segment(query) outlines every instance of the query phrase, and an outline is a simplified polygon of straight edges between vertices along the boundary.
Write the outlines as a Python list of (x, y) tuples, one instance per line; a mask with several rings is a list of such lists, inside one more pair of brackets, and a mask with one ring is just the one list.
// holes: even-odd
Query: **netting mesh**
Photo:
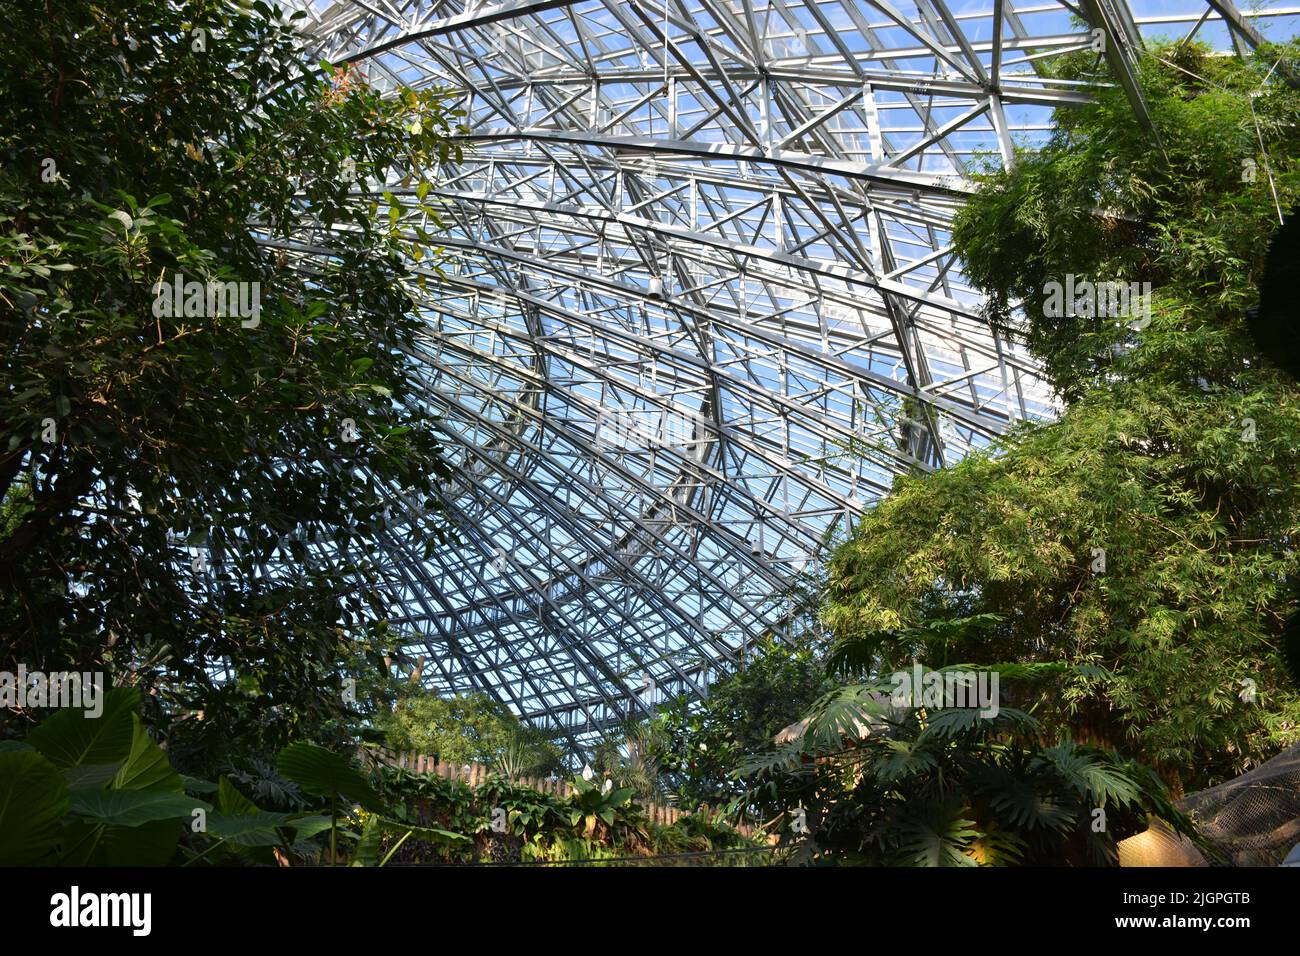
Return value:
[(1251, 771), (1223, 784), (1186, 797), (1179, 805), (1193, 818), (1202, 834), (1220, 849), (1235, 866), (1278, 865), (1300, 838), (1300, 745), (1286, 751)]
[[(1178, 806), (1191, 816), (1202, 836), (1221, 852), (1228, 863), (1237, 866), (1278, 866), (1300, 840), (1300, 745), (1285, 751), (1246, 774), (1178, 801)], [(1164, 825), (1158, 825), (1119, 844), (1120, 861), (1122, 866), (1206, 866), (1207, 859), (1191, 842), (1170, 832)]]

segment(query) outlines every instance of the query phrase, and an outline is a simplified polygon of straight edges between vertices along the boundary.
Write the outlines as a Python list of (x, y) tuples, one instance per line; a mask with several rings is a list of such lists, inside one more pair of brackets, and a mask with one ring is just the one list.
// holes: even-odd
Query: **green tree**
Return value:
[[(1256, 350), (1245, 334), (1244, 312), (1255, 300), (1267, 246), (1283, 212), (1295, 203), (1300, 172), (1299, 92), (1282, 80), (1278, 69), (1292, 68), (1299, 57), (1294, 40), (1284, 48), (1265, 44), (1247, 59), (1216, 56), (1199, 43), (1154, 45), (1141, 62), (1140, 81), (1165, 150), (1160, 152), (1137, 123), (1126, 95), (1114, 84), (1092, 87), (1093, 104), (1056, 109), (1050, 139), (1039, 152), (1019, 151), (1016, 169), (980, 174), (981, 188), (955, 218), (953, 239), (968, 278), (987, 295), (989, 319), (1028, 344), (1068, 403), (1101, 386), (1141, 378), (1185, 385), (1221, 385), (1244, 391)], [(1068, 274), (1078, 281), (1150, 282), (1155, 296), (1151, 326), (1135, 332), (1130, 321), (1077, 309), (1071, 314), (1048, 314), (1048, 283), (1063, 283)], [(1054, 72), (1064, 78), (1081, 81), (1110, 79), (1087, 71), (1098, 58), (1085, 52), (1062, 58)]]
[[(874, 633), (882, 667), (936, 659), (907, 635), (926, 620), (995, 612), (1003, 621), (961, 650), (969, 663), (1049, 661), (1068, 665), (1049, 678), (1016, 686), (1016, 705), (1038, 714), (1046, 734), (1066, 733), (1152, 761), (1174, 786), (1199, 786), (1233, 775), (1297, 740), (1300, 703), (1283, 665), (1278, 642), (1299, 569), (1292, 549), (1300, 519), (1300, 391), (1259, 356), (1244, 324), (1277, 215), (1300, 195), (1300, 95), (1268, 71), (1279, 57), (1293, 69), (1296, 50), (1264, 47), (1244, 62), (1189, 45), (1155, 47), (1141, 63), (1141, 81), (1168, 158), (1153, 149), (1118, 87), (1096, 87), (1094, 105), (1057, 111), (1057, 130), (1039, 154), (1022, 153), (1015, 171), (990, 173), (957, 221), (953, 240), (971, 279), (991, 297), (993, 320), (1021, 335), (1043, 359), (1066, 404), (1057, 421), (1023, 427), (985, 453), (931, 475), (902, 477), (833, 558), (826, 622), (842, 640)], [(1152, 282), (1151, 320), (1044, 315), (1045, 288), (1069, 274), (1092, 281)]]
[(784, 808), (779, 785), (769, 780), (762, 790), (751, 791), (746, 779), (737, 779), (732, 772), (742, 762), (771, 749), (775, 735), (802, 717), (807, 709), (834, 685), (810, 643), (794, 645), (771, 639), (756, 647), (751, 658), (741, 667), (710, 685), (706, 697), (698, 702), (680, 698), (663, 709), (649, 754), (661, 771), (665, 788), (673, 792), (683, 807), (720, 806), (745, 797), (740, 808), (748, 814), (763, 817)]
[[(228, 739), (250, 712), (266, 715), (262, 731), (279, 742), (348, 715), (339, 690), (351, 638), (371, 636), (386, 612), (384, 571), (369, 559), (389, 536), (410, 536), (412, 546), (435, 547), (441, 535), (435, 483), (448, 473), (421, 397), (414, 287), (425, 282), (410, 266), (427, 255), (438, 211), (424, 202), (432, 169), (458, 151), (449, 136), (458, 117), (437, 89), (383, 96), (357, 70), (305, 62), (303, 41), (277, 8), (224, 0), (5, 4), (0, 16), (0, 620), (4, 657), (32, 667), (102, 669), (158, 690), (165, 702), (221, 719)], [(198, 295), (188, 316), (162, 307), (155, 283), (238, 282), (250, 308), (232, 316)], [(415, 195), (405, 201), (383, 186), (400, 176)], [(430, 515), (418, 528), (399, 524), (405, 514)]]
[(442, 762), (456, 764), (474, 762), (493, 767), (508, 765), (512, 773), (542, 774), (558, 770), (562, 762), (561, 750), (543, 733), (525, 725), (503, 705), (481, 692), (444, 697), (421, 690), (400, 700), (392, 712), (376, 719), (376, 726), (384, 732), (387, 745), (395, 750), (437, 755)]

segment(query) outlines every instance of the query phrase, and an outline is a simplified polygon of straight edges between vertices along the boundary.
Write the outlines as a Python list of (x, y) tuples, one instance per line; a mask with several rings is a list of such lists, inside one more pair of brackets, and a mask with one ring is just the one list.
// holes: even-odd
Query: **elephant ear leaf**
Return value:
[(134, 688), (116, 688), (101, 694), (102, 712), (98, 717), (90, 717), (83, 708), (63, 708), (53, 713), (29, 733), (27, 741), (50, 762), (63, 769), (85, 765), (105, 765), (124, 761), (131, 753), (134, 735), (135, 715), (139, 706), (139, 691)]
[(246, 797), (223, 775), (219, 779), (217, 787), (217, 805), (221, 812), (228, 815), (248, 815), (257, 813), (261, 809)]
[(111, 789), (137, 791), (163, 791), (173, 793), (184, 793), (184, 781), (180, 774), (173, 769), (166, 755), (148, 733), (141, 719), (133, 714), (133, 735), (131, 749), (126, 761), (115, 776)]
[[(99, 866), (132, 867), (165, 865), (173, 856), (184, 825), (181, 818), (173, 817), (129, 826), (108, 824), (88, 817), (74, 819), (65, 826), (65, 851), (61, 862), (68, 866)], [(169, 796), (148, 791), (118, 791), (131, 796), (162, 797)]]
[(182, 775), (182, 780), (185, 791), (189, 793), (200, 794), (209, 794), (218, 792), (218, 784), (199, 778), (192, 777), (187, 775)]
[(64, 769), (63, 774), (71, 790), (88, 789), (102, 789), (112, 781), (121, 769), (122, 764), (120, 762), (107, 764), (85, 764)]
[(217, 812), (208, 818), (208, 834), (213, 837), (241, 847), (269, 847), (282, 845), (286, 842), (277, 830), (290, 820), (290, 814), (262, 811), (256, 811), (249, 813), (228, 814)]
[(61, 820), (69, 806), (69, 791), (65, 780), (56, 766), (35, 751), (13, 751), (0, 753), (0, 866), (30, 865), (40, 861), (55, 848), (61, 837)]
[(327, 815), (306, 814), (293, 817), (285, 824), (293, 830), (295, 841), (302, 841), (330, 829), (332, 819)]
[(299, 785), (304, 792), (320, 797), (332, 799), (336, 796), (378, 812), (382, 809), (382, 800), (358, 770), (343, 757), (323, 748), (303, 742), (290, 745), (280, 752), (276, 767), (283, 776)]
[(86, 790), (77, 790), (71, 795), (70, 808), (73, 813), (89, 821), (103, 825), (130, 828), (162, 820), (190, 820), (196, 810), (211, 811), (211, 806), (195, 798), (180, 794), (155, 790)]
[(383, 833), (379, 825), (379, 818), (373, 816), (364, 825), (354, 851), (352, 865), (358, 867), (372, 867), (378, 865), (379, 855)]
[(268, 813), (262, 810), (235, 787), (227, 777), (220, 775), (216, 788), (216, 800), (218, 811), (208, 820), (208, 831), (210, 835), (225, 842), (233, 854), (267, 865), (275, 865), (275, 860), (270, 847), (286, 843), (278, 829), (283, 824), (285, 815)]

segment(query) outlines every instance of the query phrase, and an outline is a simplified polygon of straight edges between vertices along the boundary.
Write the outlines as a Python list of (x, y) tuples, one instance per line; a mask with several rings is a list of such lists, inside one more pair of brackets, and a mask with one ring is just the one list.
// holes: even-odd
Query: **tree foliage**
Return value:
[[(6, 5), (0, 15), (0, 634), (7, 635), (4, 657), (32, 667), (102, 669), (158, 689), (174, 708), (207, 709), (229, 738), (243, 719), (262, 719), (278, 742), (344, 713), (339, 686), (350, 638), (371, 634), (386, 615), (384, 572), (370, 559), (404, 513), (435, 514), (435, 483), (447, 473), (419, 385), (413, 261), (426, 255), (437, 220), (423, 175), (451, 156), (457, 115), (437, 89), (381, 97), (358, 69), (311, 64), (292, 25), (266, 3), (202, 0), (163, 4), (71, 1)], [(258, 316), (155, 314), (155, 283), (184, 280), (260, 283)], [(409, 206), (383, 186), (395, 169), (417, 188)], [(412, 548), (436, 546), (442, 524), (426, 522)]]
[(384, 732), (386, 744), (394, 750), (436, 755), (443, 763), (458, 764), (473, 762), (492, 767), (508, 765), (513, 773), (544, 774), (560, 769), (562, 755), (559, 747), (543, 733), (523, 724), (501, 703), (480, 692), (444, 697), (422, 691), (402, 698), (391, 713), (378, 716), (375, 725)]
[[(1256, 351), (1245, 335), (1245, 310), (1255, 301), (1266, 250), (1282, 211), (1292, 208), (1300, 186), (1300, 92), (1281, 80), (1277, 67), (1294, 70), (1300, 50), (1266, 44), (1245, 60), (1214, 55), (1202, 44), (1155, 45), (1141, 62), (1140, 77), (1148, 106), (1165, 148), (1162, 154), (1134, 119), (1132, 107), (1118, 84), (1091, 87), (1094, 104), (1056, 109), (1049, 141), (1038, 152), (1018, 151), (1016, 169), (979, 175), (981, 188), (955, 218), (953, 240), (969, 279), (987, 295), (990, 320), (1025, 340), (1065, 399), (1073, 402), (1094, 387), (1139, 377), (1185, 385), (1196, 381), (1240, 387)], [(1151, 282), (1154, 291), (1153, 324), (1135, 335), (1126, 317), (1045, 315), (1046, 286), (1071, 274), (1080, 281)], [(1057, 66), (1055, 73), (1074, 80), (1108, 79), (1085, 70), (1088, 54), (1076, 54)], [(1127, 348), (1140, 338), (1141, 350)]]
[[(1119, 88), (1097, 87), (1092, 106), (1057, 110), (1057, 130), (1040, 153), (1022, 153), (1015, 171), (991, 173), (955, 225), (954, 242), (971, 279), (991, 297), (994, 320), (1018, 333), (1042, 357), (1066, 404), (1058, 420), (1023, 427), (989, 450), (933, 475), (903, 477), (833, 557), (826, 620), (840, 639), (881, 632), (902, 633), (929, 619), (993, 612), (1003, 619), (962, 653), (970, 662), (1060, 662), (1069, 666), (1041, 680), (1016, 686), (1016, 703), (1038, 714), (1047, 733), (1064, 732), (1153, 761), (1174, 785), (1200, 786), (1232, 775), (1297, 740), (1300, 703), (1282, 663), (1278, 642), (1298, 568), (1292, 549), (1300, 517), (1300, 391), (1260, 357), (1244, 325), (1277, 215), (1266, 167), (1285, 209), (1300, 195), (1300, 95), (1268, 72), (1279, 56), (1294, 69), (1295, 50), (1265, 47), (1244, 62), (1188, 44), (1155, 48), (1142, 62), (1141, 81), (1169, 158), (1154, 150)], [(1150, 324), (1137, 329), (1125, 318), (1047, 318), (1042, 309), (1044, 285), (1069, 273), (1087, 280), (1150, 281), (1154, 291)], [(932, 650), (889, 638), (878, 643), (884, 664), (934, 660)], [(1259, 168), (1253, 182), (1243, 175), (1247, 158)]]
[(722, 806), (744, 797), (742, 810), (763, 819), (783, 806), (780, 787), (772, 781), (760, 792), (749, 792), (746, 780), (734, 778), (732, 771), (742, 762), (770, 749), (777, 733), (801, 718), (810, 705), (834, 685), (810, 644), (791, 646), (775, 639), (760, 644), (743, 666), (709, 685), (707, 697), (697, 702), (679, 700), (662, 709), (655, 740), (659, 742), (650, 752), (663, 777), (663, 788), (672, 792), (683, 807)]

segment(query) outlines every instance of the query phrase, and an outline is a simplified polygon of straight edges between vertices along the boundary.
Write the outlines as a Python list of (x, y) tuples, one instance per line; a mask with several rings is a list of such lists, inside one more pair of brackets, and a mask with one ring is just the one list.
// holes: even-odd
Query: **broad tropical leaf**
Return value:
[(32, 746), (58, 767), (65, 768), (89, 764), (102, 765), (126, 760), (132, 749), (134, 718), (139, 706), (139, 692), (134, 688), (115, 688), (104, 693), (103, 710), (99, 718), (90, 718), (81, 708), (64, 708), (56, 711), (30, 732), (27, 739)]
[(204, 794), (217, 792), (218, 785), (209, 781), (193, 777), (186, 775), (182, 775), (183, 786), (186, 792)]
[(986, 798), (990, 806), (1017, 827), (1029, 830), (1043, 829), (1061, 831), (1066, 830), (1074, 819), (1074, 814), (1040, 781), (1025, 780), (1001, 768), (994, 767), (972, 776), (972, 789)]
[(0, 866), (21, 866), (39, 862), (55, 848), (60, 838), (60, 821), (67, 809), (69, 801), (68, 787), (57, 767), (42, 756), (34, 752), (11, 751), (0, 753)]
[(821, 698), (811, 711), (807, 727), (803, 736), (805, 752), (833, 753), (843, 748), (845, 741), (859, 741), (887, 726), (888, 705), (884, 698), (885, 684), (855, 684), (835, 689)]
[(160, 820), (181, 819), (190, 820), (196, 808), (206, 812), (212, 809), (211, 805), (192, 797), (165, 791), (128, 790), (83, 790), (71, 791), (69, 807), (71, 813), (96, 823), (130, 828)]
[(290, 814), (261, 811), (243, 814), (229, 814), (217, 811), (208, 815), (207, 832), (210, 837), (245, 847), (268, 847), (282, 845), (286, 842), (278, 831), (279, 827), (286, 825), (291, 818)]
[(302, 841), (330, 829), (332, 819), (326, 815), (309, 814), (294, 816), (285, 825), (293, 829), (295, 842)]
[(1060, 775), (1064, 783), (1086, 797), (1096, 806), (1105, 806), (1109, 802), (1127, 806), (1139, 797), (1139, 788), (1131, 778), (1118, 766), (1077, 749), (1072, 742), (1066, 741), (1053, 747), (1044, 749), (1036, 761), (1036, 765), (1050, 767)]
[(874, 757), (870, 765), (876, 779), (883, 785), (894, 785), (910, 777), (935, 770), (939, 766), (935, 755), (914, 741), (900, 740), (887, 740), (882, 743), (880, 748), (882, 755)]
[(297, 784), (307, 793), (326, 798), (342, 797), (346, 801), (360, 804), (368, 809), (377, 810), (382, 807), (382, 800), (365, 779), (346, 759), (326, 749), (307, 743), (294, 743), (280, 752), (276, 765), (280, 773)]
[[(167, 864), (174, 854), (184, 825), (179, 818), (159, 820), (131, 827), (107, 825), (91, 821), (77, 821), (67, 824), (65, 831), (65, 850), (60, 863), (67, 866), (122, 867), (159, 866)], [(125, 791), (132, 795), (152, 793), (148, 791)]]
[(965, 851), (980, 834), (973, 821), (964, 817), (964, 808), (940, 805), (919, 807), (897, 822), (902, 839), (899, 847), (913, 865), (931, 867), (948, 866), (967, 867), (977, 865), (975, 860)]
[(152, 738), (138, 716), (133, 715), (133, 734), (131, 750), (125, 762), (113, 780), (112, 788), (120, 790), (163, 791), (175, 793), (184, 793), (184, 785), (180, 774), (173, 769), (166, 755)]
[(1013, 708), (999, 708), (997, 715), (984, 717), (978, 708), (946, 707), (930, 711), (927, 725), (917, 740), (926, 740), (933, 737), (946, 738), (983, 731), (988, 732), (1000, 725), (1019, 724), (1022, 730), (1032, 728), (1036, 723), (1030, 715)]
[(217, 805), (220, 811), (229, 815), (246, 815), (261, 812), (259, 808), (239, 791), (225, 776), (220, 776), (217, 788)]
[(101, 789), (107, 786), (119, 772), (122, 766), (121, 762), (105, 764), (86, 764), (68, 768), (64, 770), (64, 777), (70, 789)]

